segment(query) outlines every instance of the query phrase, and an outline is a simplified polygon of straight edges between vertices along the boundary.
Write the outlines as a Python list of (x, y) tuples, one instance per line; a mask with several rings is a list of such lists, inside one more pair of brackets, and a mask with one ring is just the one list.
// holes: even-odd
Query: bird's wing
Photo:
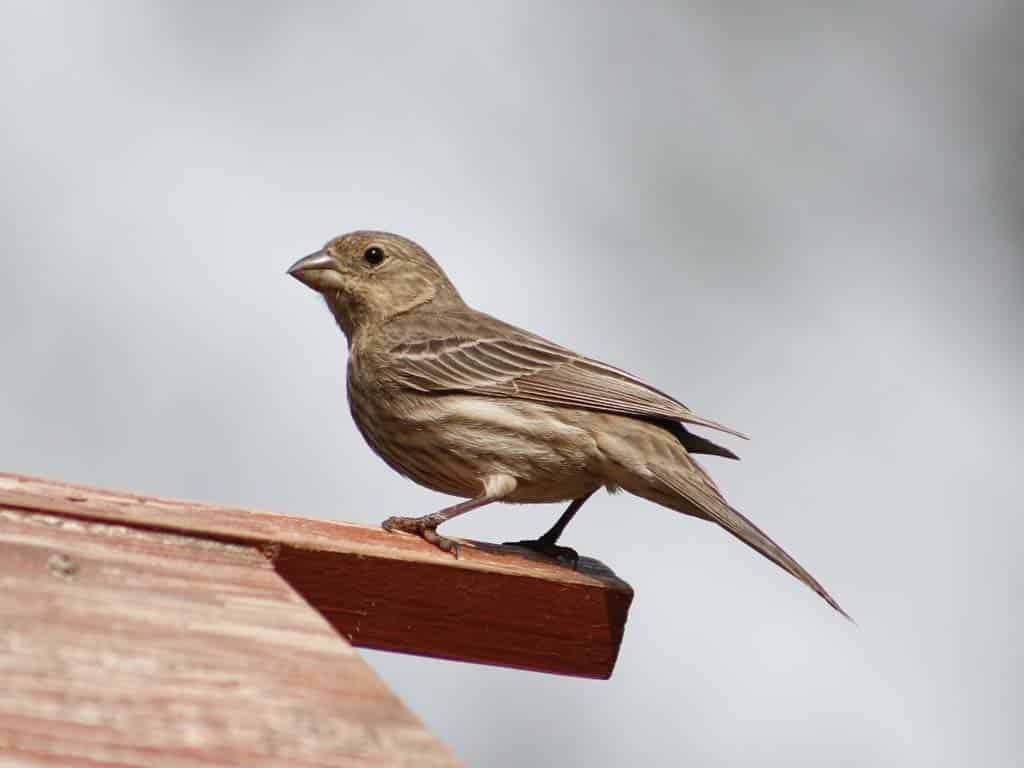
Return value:
[(421, 332), (397, 342), (390, 349), (391, 375), (401, 384), (421, 392), (436, 393), (462, 392), (535, 401), (550, 404), (655, 419), (689, 423), (712, 428), (745, 438), (740, 432), (695, 414), (684, 405), (625, 371), (576, 353), (485, 315), (475, 315), (485, 322), (474, 323), (451, 317), (419, 326)]

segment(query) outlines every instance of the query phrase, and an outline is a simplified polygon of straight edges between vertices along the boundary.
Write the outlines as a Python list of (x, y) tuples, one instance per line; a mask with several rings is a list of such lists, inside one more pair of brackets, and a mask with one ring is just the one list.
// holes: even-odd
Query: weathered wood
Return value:
[(256, 546), (268, 556), (279, 573), (353, 645), (548, 672), (602, 678), (611, 675), (621, 641), (633, 590), (598, 562), (584, 558), (578, 571), (516, 550), (467, 541), (458, 560), (413, 536), (388, 533), (378, 528), (148, 497), (0, 473), (0, 504), (87, 520), (105, 521), (147, 530), (181, 533), (215, 541)]
[(23, 766), (167, 766), (197, 768), (218, 765), (315, 766), (453, 766), (458, 762), (406, 709), (338, 634), (288, 586), (258, 547), (0, 505), (0, 764)]

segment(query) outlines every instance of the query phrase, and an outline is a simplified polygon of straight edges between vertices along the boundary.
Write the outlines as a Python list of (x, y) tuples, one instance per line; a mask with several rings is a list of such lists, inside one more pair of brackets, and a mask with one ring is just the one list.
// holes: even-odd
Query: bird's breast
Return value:
[(579, 497), (599, 486), (601, 481), (590, 470), (595, 443), (585, 426), (574, 423), (571, 410), (507, 399), (460, 394), (431, 395), (376, 386), (368, 387), (350, 374), (348, 385), (349, 404), (355, 422), (371, 448), (396, 470), (423, 486), (454, 495), (470, 498), (481, 493), (483, 478), (493, 474), (507, 474), (517, 478), (517, 489), (509, 500), (527, 502), (560, 501)]

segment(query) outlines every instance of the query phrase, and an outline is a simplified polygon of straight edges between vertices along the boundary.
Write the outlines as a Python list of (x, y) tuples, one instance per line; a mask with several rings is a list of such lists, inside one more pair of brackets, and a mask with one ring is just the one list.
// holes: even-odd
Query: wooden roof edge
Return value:
[(0, 472), (0, 507), (255, 546), (261, 549), (281, 575), (353, 645), (532, 670), (599, 678), (611, 676), (634, 591), (599, 561), (581, 557), (578, 570), (514, 548), (465, 540), (458, 559), (412, 535), (389, 533), (377, 527), (290, 516), (269, 512), (177, 500)]
[(633, 589), (597, 559), (581, 557), (578, 570), (519, 549), (478, 541), (458, 539), (464, 545), (458, 559), (411, 535), (390, 533), (377, 526), (302, 517), (274, 512), (210, 504), (109, 489), (0, 471), (0, 504), (46, 513), (76, 517), (264, 547), (282, 545), (308, 550), (352, 554), (399, 554), (402, 558), (451, 567), (503, 572), (507, 574), (553, 579), (567, 583), (595, 585), (630, 594)]

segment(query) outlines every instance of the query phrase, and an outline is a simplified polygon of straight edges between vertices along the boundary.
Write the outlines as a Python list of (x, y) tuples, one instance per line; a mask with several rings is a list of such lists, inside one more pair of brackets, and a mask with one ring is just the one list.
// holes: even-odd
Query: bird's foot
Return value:
[(578, 566), (579, 556), (575, 549), (568, 547), (560, 546), (552, 542), (542, 539), (524, 540), (512, 542), (504, 542), (505, 546), (525, 548), (569, 566), (575, 570)]
[(389, 532), (401, 531), (418, 535), (441, 550), (452, 554), (458, 560), (460, 549), (459, 543), (437, 533), (437, 523), (428, 516), (419, 518), (411, 517), (391, 517), (382, 522), (382, 527)]

